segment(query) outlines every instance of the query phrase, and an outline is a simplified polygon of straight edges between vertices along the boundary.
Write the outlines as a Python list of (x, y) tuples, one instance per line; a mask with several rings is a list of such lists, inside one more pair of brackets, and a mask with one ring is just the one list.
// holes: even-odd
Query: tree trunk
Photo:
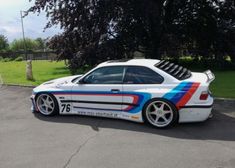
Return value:
[(32, 67), (32, 61), (30, 60), (27, 61), (26, 70), (26, 79), (29, 80), (33, 80), (33, 76)]

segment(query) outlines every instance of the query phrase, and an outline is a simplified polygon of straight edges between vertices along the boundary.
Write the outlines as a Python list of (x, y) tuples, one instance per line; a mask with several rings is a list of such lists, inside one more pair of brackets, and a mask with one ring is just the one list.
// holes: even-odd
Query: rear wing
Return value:
[(209, 70), (205, 71), (204, 73), (207, 77), (207, 83), (211, 83), (215, 78), (215, 75)]

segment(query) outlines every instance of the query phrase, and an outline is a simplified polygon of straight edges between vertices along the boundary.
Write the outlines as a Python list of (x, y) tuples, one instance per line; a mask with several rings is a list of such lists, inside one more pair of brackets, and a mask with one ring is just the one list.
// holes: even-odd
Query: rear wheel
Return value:
[(40, 113), (47, 116), (57, 115), (59, 110), (57, 101), (53, 95), (49, 94), (41, 94), (37, 96), (36, 100), (36, 104)]
[(178, 118), (178, 112), (176, 108), (172, 103), (162, 99), (153, 99), (146, 103), (146, 104), (144, 107), (143, 112), (143, 116), (146, 122), (153, 126), (161, 128), (168, 127), (173, 125), (177, 122)]

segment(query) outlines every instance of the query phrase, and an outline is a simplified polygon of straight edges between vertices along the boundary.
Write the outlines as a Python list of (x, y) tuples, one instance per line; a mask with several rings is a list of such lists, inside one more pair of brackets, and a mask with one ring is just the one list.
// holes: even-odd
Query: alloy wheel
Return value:
[(154, 101), (148, 105), (146, 109), (146, 116), (149, 122), (153, 125), (159, 127), (165, 127), (169, 125), (173, 119), (173, 111), (170, 105), (163, 101)]
[(52, 114), (55, 108), (55, 103), (53, 99), (50, 95), (46, 94), (41, 94), (37, 99), (37, 106), (40, 112), (45, 115), (49, 115)]

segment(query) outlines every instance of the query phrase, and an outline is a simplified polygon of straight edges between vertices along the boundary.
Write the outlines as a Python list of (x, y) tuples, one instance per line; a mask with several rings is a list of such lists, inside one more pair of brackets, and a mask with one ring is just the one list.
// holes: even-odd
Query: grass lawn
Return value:
[[(59, 62), (39, 61), (33, 61), (33, 73), (35, 81), (27, 81), (25, 76), (27, 75), (25, 74), (26, 68), (26, 62), (16, 62), (12, 61), (14, 62), (0, 62), (0, 75), (2, 76), (4, 83), (9, 84), (16, 84), (37, 85), (49, 80), (61, 77), (70, 75), (70, 74), (69, 70), (65, 67), (65, 65), (63, 61)], [(218, 97), (235, 98), (235, 71), (215, 71), (216, 78), (217, 79), (211, 83), (210, 89), (212, 92), (214, 96)]]
[(216, 79), (211, 83), (210, 88), (210, 89), (215, 97), (235, 98), (235, 71), (216, 71), (214, 72)]
[(18, 84), (35, 85), (35, 86), (49, 80), (61, 77), (70, 75), (70, 74), (69, 70), (65, 67), (65, 65), (63, 61), (58, 62), (40, 61), (34, 61), (32, 62), (33, 70), (33, 74), (35, 81), (30, 81), (26, 80), (26, 61), (18, 62), (10, 61), (12, 62), (0, 62), (0, 75), (2, 76), (4, 83), (9, 84)]

